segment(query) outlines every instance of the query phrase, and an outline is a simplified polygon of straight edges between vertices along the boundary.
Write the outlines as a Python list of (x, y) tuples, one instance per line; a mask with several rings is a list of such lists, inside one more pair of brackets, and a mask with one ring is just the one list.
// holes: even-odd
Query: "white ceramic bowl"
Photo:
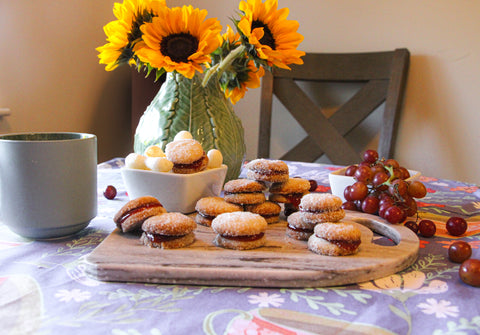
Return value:
[(165, 173), (146, 170), (123, 168), (121, 170), (122, 177), (129, 197), (131, 199), (149, 195), (158, 199), (168, 212), (180, 212), (185, 214), (194, 212), (196, 203), (201, 197), (215, 196), (219, 196), (222, 190), (227, 171), (227, 166), (223, 164), (220, 168), (208, 169), (201, 172), (190, 174), (185, 174)]
[[(347, 176), (343, 175), (348, 167), (340, 169), (329, 174), (329, 181), (331, 189), (331, 193), (341, 198), (343, 202), (345, 202), (344, 193), (345, 188), (355, 183), (354, 177)], [(421, 174), (417, 171), (409, 170), (410, 176), (406, 181), (412, 181), (418, 179)]]

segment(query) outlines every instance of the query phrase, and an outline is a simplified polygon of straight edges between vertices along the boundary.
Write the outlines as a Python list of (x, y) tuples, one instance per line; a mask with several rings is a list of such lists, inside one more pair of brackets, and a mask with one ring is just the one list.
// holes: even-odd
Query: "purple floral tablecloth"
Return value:
[[(449, 261), (447, 254), (448, 247), (453, 241), (461, 239), (470, 243), (473, 249), (473, 258), (480, 258), (480, 191), (477, 186), (454, 181), (425, 177), (420, 179), (428, 187), (428, 195), (419, 202), (420, 217), (434, 220), (437, 226), (437, 235), (432, 238), (420, 238), (420, 251), (418, 259), (413, 265), (402, 272), (372, 281), (339, 287), (291, 289), (273, 289), (242, 287), (219, 287), (100, 282), (85, 275), (83, 259), (115, 228), (112, 218), (119, 208), (128, 200), (119, 169), (124, 164), (121, 158), (98, 165), (98, 215), (87, 228), (74, 236), (48, 241), (33, 241), (17, 236), (0, 223), (0, 334), (75, 334), (79, 333), (124, 335), (197, 334), (474, 334), (480, 334), (480, 289), (466, 285), (458, 278), (459, 265)], [(329, 192), (328, 173), (340, 167), (306, 163), (288, 162), (291, 175), (317, 180), (319, 192)], [(445, 232), (445, 220), (450, 216), (463, 216), (470, 223), (466, 235), (454, 239)], [(118, 194), (114, 201), (103, 198), (103, 190), (110, 184), (116, 186)]]

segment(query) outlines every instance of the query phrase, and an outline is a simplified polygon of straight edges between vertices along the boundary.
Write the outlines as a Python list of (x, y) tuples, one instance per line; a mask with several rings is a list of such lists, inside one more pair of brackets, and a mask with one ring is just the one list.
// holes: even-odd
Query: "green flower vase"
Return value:
[(202, 86), (203, 76), (197, 75), (189, 79), (177, 73), (168, 73), (165, 82), (140, 119), (134, 138), (134, 152), (141, 154), (151, 145), (160, 145), (164, 151), (167, 143), (172, 141), (177, 133), (183, 130), (189, 131), (196, 140), (200, 142), (206, 152), (211, 149), (219, 149), (223, 156), (223, 161), (228, 167), (226, 181), (238, 178), (245, 156), (246, 149), (244, 139), (244, 131), (241, 121), (234, 112), (232, 104), (225, 96), (220, 87), (216, 78), (211, 78), (206, 86)]

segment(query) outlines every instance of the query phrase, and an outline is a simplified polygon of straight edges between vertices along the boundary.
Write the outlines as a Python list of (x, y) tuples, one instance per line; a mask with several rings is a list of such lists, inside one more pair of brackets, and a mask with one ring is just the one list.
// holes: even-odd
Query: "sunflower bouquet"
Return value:
[(288, 64), (303, 64), (301, 57), (306, 53), (297, 49), (304, 37), (296, 31), (299, 25), (297, 21), (287, 20), (289, 12), (288, 8), (278, 9), (277, 0), (252, 0), (240, 1), (238, 17), (232, 19), (233, 27), (227, 26), (225, 33), (221, 33), (223, 28), (216, 18), (207, 18), (208, 12), (191, 6), (175, 7), (168, 7), (165, 0), (124, 0), (123, 3), (115, 3), (113, 10), (116, 20), (105, 25), (104, 30), (107, 36), (107, 43), (98, 48), (100, 64), (105, 64), (108, 72), (123, 64), (128, 64), (135, 67), (140, 71), (146, 71), (147, 75), (154, 71), (157, 79), (165, 72), (176, 72), (190, 79), (200, 73), (203, 74), (203, 85), (213, 78), (218, 81), (224, 94), (234, 104), (241, 99), (249, 88), (256, 88), (260, 86), (260, 78), (274, 67), (289, 69)]

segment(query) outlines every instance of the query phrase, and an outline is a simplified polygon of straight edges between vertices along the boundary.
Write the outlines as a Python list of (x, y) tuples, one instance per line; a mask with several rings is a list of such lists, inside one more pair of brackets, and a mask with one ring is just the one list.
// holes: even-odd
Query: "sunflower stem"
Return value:
[(205, 87), (206, 87), (210, 79), (217, 70), (220, 64), (217, 64), (207, 70), (204, 77), (202, 81), (202, 86)]
[(202, 85), (205, 87), (208, 83), (208, 82), (214, 73), (216, 73), (219, 78), (227, 68), (228, 69), (235, 60), (239, 55), (243, 54), (246, 48), (243, 44), (241, 44), (233, 50), (219, 63), (214, 66), (208, 70), (203, 80)]

